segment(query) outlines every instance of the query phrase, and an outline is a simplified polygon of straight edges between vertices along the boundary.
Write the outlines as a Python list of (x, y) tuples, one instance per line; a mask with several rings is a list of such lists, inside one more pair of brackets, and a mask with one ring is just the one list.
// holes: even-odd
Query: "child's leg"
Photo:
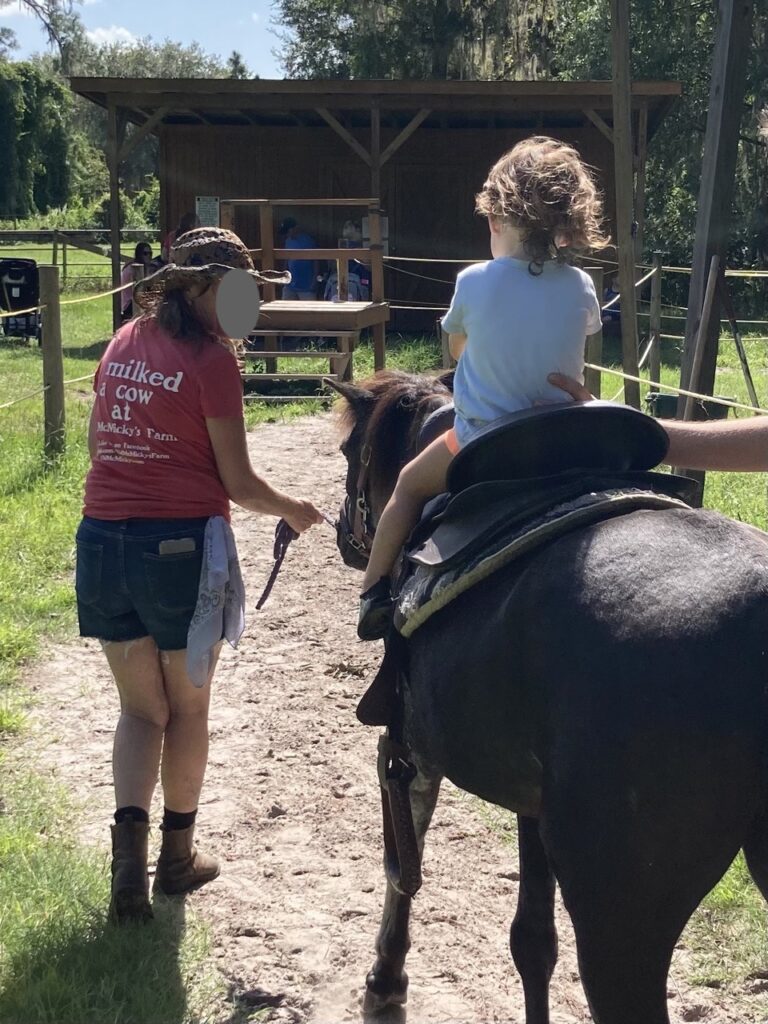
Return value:
[(430, 499), (445, 490), (447, 472), (454, 455), (446, 440), (446, 435), (441, 435), (401, 471), (394, 491), (378, 523), (372, 548), (362, 587), (364, 593), (383, 577), (389, 576), (401, 549), (417, 523), (424, 505)]

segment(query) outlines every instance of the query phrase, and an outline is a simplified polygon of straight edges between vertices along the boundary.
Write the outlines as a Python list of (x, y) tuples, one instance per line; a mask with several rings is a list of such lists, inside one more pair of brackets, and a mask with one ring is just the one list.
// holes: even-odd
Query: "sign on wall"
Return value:
[(220, 226), (220, 200), (218, 196), (196, 196), (195, 202), (196, 206), (196, 213), (201, 226)]

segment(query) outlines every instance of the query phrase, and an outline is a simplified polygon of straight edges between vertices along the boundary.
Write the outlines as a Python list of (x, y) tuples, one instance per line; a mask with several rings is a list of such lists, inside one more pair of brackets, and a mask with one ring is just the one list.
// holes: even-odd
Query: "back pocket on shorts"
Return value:
[(146, 580), (151, 595), (157, 607), (164, 612), (175, 613), (193, 611), (197, 603), (203, 555), (202, 548), (193, 551), (161, 555), (146, 551), (143, 556)]
[(77, 539), (76, 544), (77, 553), (76, 558), (75, 587), (78, 601), (84, 604), (94, 605), (100, 602), (102, 589), (101, 581), (102, 577), (103, 545), (88, 542)]

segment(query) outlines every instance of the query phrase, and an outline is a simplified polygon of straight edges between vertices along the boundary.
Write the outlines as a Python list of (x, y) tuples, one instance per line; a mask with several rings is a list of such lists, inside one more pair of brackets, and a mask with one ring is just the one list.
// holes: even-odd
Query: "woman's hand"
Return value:
[(553, 373), (547, 376), (548, 382), (562, 390), (572, 397), (576, 401), (593, 401), (593, 397), (587, 388), (576, 380), (564, 374), (557, 373)]
[(286, 498), (286, 509), (282, 512), (282, 516), (292, 529), (300, 534), (307, 530), (313, 525), (323, 522), (323, 516), (311, 502), (305, 499)]

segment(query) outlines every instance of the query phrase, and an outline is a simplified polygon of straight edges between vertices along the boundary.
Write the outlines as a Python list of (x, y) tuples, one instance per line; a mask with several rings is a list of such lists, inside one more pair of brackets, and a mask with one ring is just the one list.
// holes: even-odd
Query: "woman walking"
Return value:
[(249, 510), (282, 517), (299, 533), (322, 519), (311, 502), (281, 493), (254, 472), (249, 460), (243, 416), (242, 388), (233, 345), (220, 326), (216, 298), (222, 278), (234, 267), (263, 282), (240, 238), (221, 228), (198, 228), (176, 239), (171, 263), (137, 285), (134, 299), (145, 313), (117, 330), (97, 369), (94, 386), (96, 397), (89, 428), (91, 467), (86, 480), (83, 522), (78, 529), (76, 587), (81, 635), (100, 639), (116, 683), (121, 709), (114, 739), (113, 764), (116, 808), (113, 838), (111, 917), (115, 921), (150, 919), (147, 855), (150, 805), (160, 770), (165, 808), (155, 886), (167, 894), (183, 894), (218, 876), (218, 861), (194, 848), (193, 831), (208, 754), (208, 715), (211, 681), (223, 637), (235, 643), (242, 631), (243, 591), (230, 523), (230, 499)]

